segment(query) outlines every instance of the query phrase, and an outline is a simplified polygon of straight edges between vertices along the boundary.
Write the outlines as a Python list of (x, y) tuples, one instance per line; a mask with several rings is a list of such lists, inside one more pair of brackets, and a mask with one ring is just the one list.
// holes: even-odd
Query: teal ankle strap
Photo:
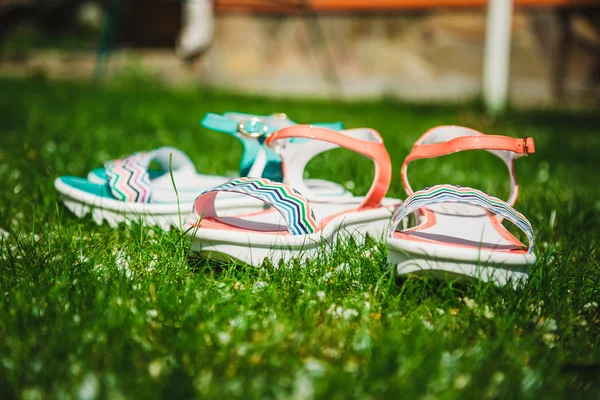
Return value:
[(201, 125), (206, 128), (212, 130), (229, 134), (235, 137), (238, 137), (240, 121), (235, 120), (221, 115), (211, 113), (207, 113), (201, 121)]
[[(250, 174), (257, 158), (262, 158), (261, 163), (265, 164), (257, 167), (261, 172), (261, 177), (276, 181), (283, 181), (283, 172), (281, 166), (281, 160), (278, 154), (264, 146), (265, 139), (271, 134), (285, 127), (297, 124), (282, 114), (277, 114), (265, 116), (237, 113), (227, 113), (223, 115), (207, 113), (201, 121), (201, 125), (208, 129), (228, 134), (239, 139), (244, 147), (244, 150), (240, 164), (240, 176), (244, 177)], [(343, 130), (343, 125), (340, 121), (331, 123), (318, 123), (313, 125), (335, 130)], [(262, 153), (263, 157), (258, 156)]]

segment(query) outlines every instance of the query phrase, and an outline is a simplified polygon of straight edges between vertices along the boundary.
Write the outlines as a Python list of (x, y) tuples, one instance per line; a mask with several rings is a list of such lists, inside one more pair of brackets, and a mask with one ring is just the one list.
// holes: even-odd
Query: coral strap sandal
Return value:
[[(191, 224), (187, 232), (192, 241), (192, 250), (209, 257), (230, 259), (258, 267), (267, 258), (274, 264), (297, 257), (314, 257), (324, 243), (333, 243), (337, 238), (351, 236), (360, 241), (367, 235), (382, 238), (394, 209), (400, 200), (384, 198), (388, 189), (391, 177), (391, 163), (382, 139), (376, 131), (369, 129), (354, 129), (339, 132), (319, 127), (298, 125), (280, 130), (267, 139), (266, 144), (280, 154), (285, 172), (285, 184), (259, 178), (239, 178), (205, 192), (196, 199), (194, 209), (199, 219), (197, 223)], [(344, 147), (370, 158), (375, 164), (375, 179), (367, 195), (363, 197), (348, 197), (332, 201), (332, 197), (320, 196), (304, 183), (301, 178), (307, 161), (318, 153), (338, 147)], [(261, 212), (224, 217), (219, 215), (218, 196), (227, 193), (241, 194), (260, 200), (272, 208)]]
[[(94, 169), (84, 178), (68, 176), (59, 177), (55, 182), (55, 186), (67, 208), (80, 217), (90, 214), (99, 225), (104, 221), (115, 227), (119, 222), (143, 219), (148, 223), (159, 225), (166, 229), (192, 219), (193, 202), (199, 193), (228, 181), (227, 177), (199, 174), (190, 158), (180, 150), (168, 146), (151, 151), (137, 153), (122, 159), (107, 162), (104, 168)], [(262, 117), (236, 113), (230, 113), (223, 115), (207, 114), (202, 122), (205, 127), (232, 135), (242, 142), (244, 150), (240, 171), (243, 175), (268, 176), (279, 180), (283, 178), (281, 162), (272, 151), (266, 149), (263, 143), (265, 137), (277, 130), (295, 123), (281, 114)], [(219, 208), (236, 213), (262, 210), (263, 203), (244, 196), (228, 196), (220, 200)], [(319, 180), (308, 180), (307, 185), (328, 196), (352, 196), (343, 187), (335, 183)], [(338, 130), (342, 128), (340, 123), (323, 124)], [(157, 169), (150, 168), (152, 164), (158, 165)]]
[[(535, 152), (533, 138), (518, 139), (500, 136), (487, 135), (471, 129), (457, 126), (440, 126), (430, 130), (417, 141), (402, 167), (402, 182), (409, 196), (395, 212), (391, 222), (387, 241), (389, 262), (394, 266), (396, 275), (414, 274), (463, 279), (478, 279), (502, 286), (510, 282), (514, 285), (521, 284), (527, 280), (529, 266), (535, 263), (533, 229), (526, 218), (512, 207), (517, 199), (518, 187), (513, 160)], [(509, 199), (505, 202), (475, 189), (451, 185), (439, 185), (413, 192), (407, 177), (407, 166), (413, 160), (436, 157), (460, 151), (477, 149), (486, 150), (502, 159), (509, 169), (511, 187)], [(522, 243), (501, 224), (504, 219), (516, 225), (527, 237), (528, 245)], [(409, 227), (406, 218), (415, 215), (416, 224)]]

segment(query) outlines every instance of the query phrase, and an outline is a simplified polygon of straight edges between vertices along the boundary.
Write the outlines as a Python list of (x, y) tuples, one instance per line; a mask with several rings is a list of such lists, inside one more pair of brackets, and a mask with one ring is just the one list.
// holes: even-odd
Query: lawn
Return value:
[[(503, 118), (487, 118), (475, 103), (452, 105), (416, 105), (387, 100), (364, 102), (274, 99), (244, 96), (204, 89), (164, 89), (147, 79), (123, 80), (101, 87), (78, 83), (49, 82), (42, 77), (20, 80), (0, 78), (0, 398), (166, 398), (400, 398), (404, 399), (597, 398), (600, 388), (600, 131), (600, 114), (547, 111), (511, 111)], [(372, 241), (361, 247), (348, 242), (305, 264), (295, 262), (277, 269), (219, 265), (189, 259), (188, 244), (177, 229), (169, 232), (134, 224), (113, 229), (73, 217), (59, 202), (52, 183), (58, 175), (83, 175), (104, 161), (140, 150), (169, 144), (188, 152), (201, 172), (234, 175), (242, 146), (226, 135), (205, 130), (198, 125), (204, 113), (234, 111), (262, 114), (285, 112), (297, 122), (342, 120), (347, 127), (371, 127), (382, 133), (395, 168), (389, 196), (404, 198), (399, 169), (416, 138), (430, 127), (442, 124), (466, 125), (487, 133), (535, 137), (537, 153), (516, 163), (521, 192), (516, 208), (529, 218), (536, 232), (537, 262), (526, 287), (516, 290), (481, 284), (462, 285), (413, 277), (398, 282), (387, 272), (385, 244)], [(505, 199), (508, 191), (508, 174), (501, 161), (485, 152), (461, 153), (439, 159), (411, 163), (410, 178), (418, 188), (437, 183), (454, 183), (473, 186)], [(309, 164), (309, 176), (337, 180), (361, 195), (371, 186), (372, 162), (340, 149)]]

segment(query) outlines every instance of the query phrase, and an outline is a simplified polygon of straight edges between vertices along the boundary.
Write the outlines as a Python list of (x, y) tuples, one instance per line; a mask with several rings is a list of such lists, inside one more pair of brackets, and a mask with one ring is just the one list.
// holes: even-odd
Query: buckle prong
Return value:
[(527, 142), (530, 137), (524, 137), (523, 140), (523, 145), (524, 151), (527, 156), (530, 154), (529, 151), (529, 149), (528, 142)]

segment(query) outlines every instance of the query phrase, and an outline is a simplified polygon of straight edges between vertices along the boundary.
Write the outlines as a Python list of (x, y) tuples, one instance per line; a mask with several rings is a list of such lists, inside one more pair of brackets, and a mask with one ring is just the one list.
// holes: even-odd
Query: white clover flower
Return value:
[(310, 375), (317, 376), (323, 376), (325, 372), (325, 366), (322, 362), (318, 360), (313, 358), (308, 358), (304, 363), (304, 368)]
[(426, 319), (423, 317), (420, 318), (420, 319), (423, 325), (427, 330), (432, 331), (434, 330), (434, 326)]
[(483, 315), (488, 319), (490, 319), (494, 318), (495, 314), (491, 311), (488, 305), (485, 305)]
[(557, 329), (557, 322), (553, 319), (551, 319), (541, 318), (538, 322), (536, 327), (545, 331), (556, 331)]
[(338, 274), (349, 273), (351, 272), (351, 268), (349, 263), (343, 263), (338, 266), (335, 270)]
[(118, 270), (124, 272), (127, 278), (131, 278), (133, 274), (132, 270), (129, 268), (130, 264), (129, 262), (129, 258), (125, 252), (121, 250), (119, 250), (114, 253), (115, 255), (115, 264)]
[(269, 285), (265, 282), (261, 281), (256, 281), (258, 282), (255, 282), (252, 288), (252, 292), (257, 292), (262, 290), (268, 286)]
[(344, 309), (342, 313), (342, 317), (347, 320), (354, 317), (359, 315), (359, 313), (357, 310), (353, 309)]
[(99, 384), (97, 377), (91, 373), (86, 374), (78, 388), (78, 394), (80, 399), (85, 400), (89, 400), (97, 398), (98, 394)]
[(372, 257), (373, 252), (377, 250), (376, 246), (373, 246), (371, 247), (362, 253), (362, 256), (367, 259), (371, 259)]
[(558, 342), (559, 336), (553, 333), (545, 333), (542, 337), (543, 342), (550, 348), (554, 348)]
[(236, 352), (239, 356), (243, 356), (247, 353), (248, 349), (248, 346), (244, 344), (241, 345), (236, 348)]
[(331, 272), (327, 272), (318, 280), (322, 282), (327, 282), (331, 279), (332, 275), (332, 273)]
[(342, 318), (346, 320), (347, 320), (354, 317), (359, 315), (358, 311), (354, 309), (345, 309), (341, 306), (337, 306), (333, 303), (327, 311), (327, 314), (332, 316), (335, 318)]
[(469, 383), (472, 377), (468, 374), (460, 374), (455, 378), (454, 383), (454, 387), (457, 389), (462, 389), (466, 387)]
[(466, 297), (463, 297), (462, 300), (466, 306), (470, 309), (473, 309), (477, 307), (478, 305), (474, 300)]
[(156, 260), (154, 259), (150, 261), (146, 270), (149, 272), (153, 271), (157, 264)]
[(160, 376), (163, 368), (164, 364), (163, 360), (159, 359), (154, 359), (148, 366), (148, 371), (151, 376), (156, 379)]
[(218, 336), (219, 341), (224, 345), (228, 344), (231, 340), (231, 336), (229, 333), (225, 332), (219, 332), (217, 336)]

